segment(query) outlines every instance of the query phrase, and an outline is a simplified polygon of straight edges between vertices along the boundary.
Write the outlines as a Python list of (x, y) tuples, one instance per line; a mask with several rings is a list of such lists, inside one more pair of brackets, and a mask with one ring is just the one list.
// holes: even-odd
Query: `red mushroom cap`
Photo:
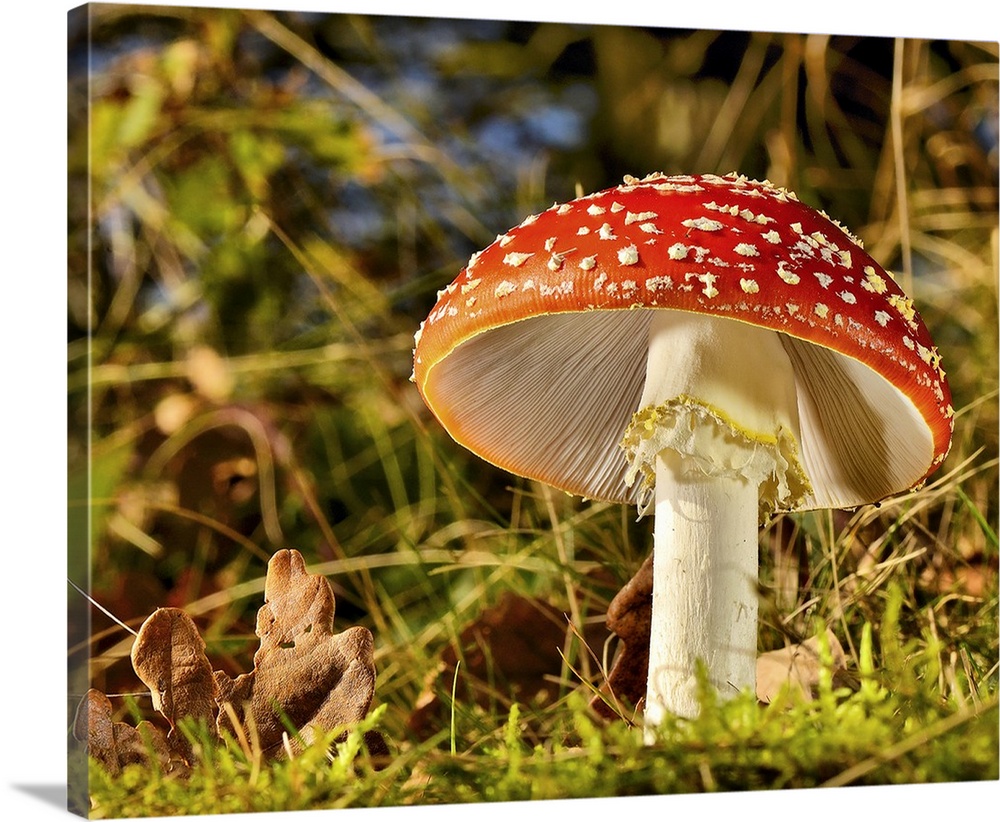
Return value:
[(849, 232), (784, 189), (736, 175), (667, 176), (656, 174), (553, 207), (522, 222), (476, 255), (445, 290), (416, 335), (413, 378), (426, 404), (457, 441), (495, 465), (589, 498), (635, 503), (637, 490), (623, 483), (625, 467), (618, 445), (642, 390), (649, 311), (666, 309), (717, 315), (778, 332), (794, 368), (801, 424), (803, 461), (814, 491), (799, 507), (851, 507), (919, 486), (947, 456), (953, 425), (950, 393), (938, 352), (910, 299)]

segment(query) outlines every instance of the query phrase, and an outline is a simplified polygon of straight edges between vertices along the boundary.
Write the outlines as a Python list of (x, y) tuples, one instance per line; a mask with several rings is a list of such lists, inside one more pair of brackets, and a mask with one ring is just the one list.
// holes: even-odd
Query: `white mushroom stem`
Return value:
[(798, 458), (798, 418), (793, 370), (777, 334), (735, 321), (666, 310), (652, 312), (646, 380), (639, 408), (621, 442), (630, 460), (629, 483), (641, 475), (646, 490), (642, 513), (655, 513), (653, 602), (648, 684), (645, 711), (648, 726), (657, 725), (665, 712), (690, 717), (698, 714), (697, 662), (705, 664), (709, 681), (724, 697), (755, 686), (757, 628), (757, 530), (760, 519), (794, 504), (809, 488)]
[(744, 478), (715, 477), (684, 470), (680, 455), (667, 451), (657, 458), (653, 569), (654, 577), (645, 721), (651, 727), (659, 724), (665, 711), (689, 718), (698, 715), (698, 687), (695, 674), (699, 660), (705, 664), (712, 687), (725, 696), (755, 685), (758, 604), (756, 589), (758, 569), (758, 489)]

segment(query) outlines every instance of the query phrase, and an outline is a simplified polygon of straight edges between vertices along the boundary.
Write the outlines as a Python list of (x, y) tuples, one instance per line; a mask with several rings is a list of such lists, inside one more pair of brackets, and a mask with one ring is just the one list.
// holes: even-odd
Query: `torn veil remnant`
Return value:
[(445, 290), (415, 336), (413, 379), (425, 402), (455, 440), (494, 465), (586, 498), (629, 503), (655, 515), (653, 619), (645, 713), (650, 726), (666, 711), (693, 716), (698, 709), (695, 667), (701, 659), (721, 694), (754, 687), (757, 628), (757, 525), (779, 511), (858, 506), (921, 485), (943, 460), (950, 446), (953, 409), (940, 357), (911, 301), (849, 232), (784, 189), (737, 175), (667, 176), (656, 174), (562, 204), (529, 218), (477, 254)]

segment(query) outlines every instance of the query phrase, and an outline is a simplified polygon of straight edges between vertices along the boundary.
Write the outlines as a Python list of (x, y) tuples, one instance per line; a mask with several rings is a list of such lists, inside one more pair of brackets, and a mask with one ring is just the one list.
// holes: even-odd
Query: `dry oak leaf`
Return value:
[[(561, 688), (560, 673), (565, 663), (561, 651), (566, 645), (568, 634), (573, 630), (563, 610), (539, 598), (529, 598), (506, 591), (495, 605), (486, 608), (472, 621), (463, 628), (457, 640), (442, 651), (439, 665), (427, 679), (423, 690), (407, 722), (409, 729), (421, 739), (427, 739), (448, 723), (448, 702), (440, 696), (451, 692), (454, 683), (457, 698), (465, 702), (474, 701), (484, 707), (494, 702), (507, 706), (513, 703), (548, 702), (556, 698)], [(600, 647), (608, 633), (602, 626), (588, 626), (584, 639), (589, 647)], [(461, 671), (455, 680), (460, 659)]]
[(190, 762), (192, 752), (189, 741), (177, 730), (177, 721), (188, 717), (204, 723), (209, 729), (215, 726), (217, 711), (216, 697), (218, 692), (212, 667), (205, 653), (205, 644), (195, 624), (189, 615), (177, 608), (160, 608), (153, 612), (141, 626), (131, 651), (132, 664), (137, 675), (150, 690), (154, 708), (164, 716), (171, 728), (167, 738), (174, 750)]
[(652, 560), (650, 555), (638, 571), (615, 596), (609, 606), (606, 617), (606, 623), (609, 630), (619, 637), (621, 646), (606, 680), (592, 699), (591, 706), (598, 714), (607, 719), (625, 717), (630, 708), (640, 706), (645, 696), (648, 667), (653, 585)]
[[(375, 676), (372, 633), (363, 627), (353, 627), (339, 634), (334, 632), (335, 599), (330, 584), (324, 577), (307, 573), (302, 555), (291, 548), (278, 551), (269, 561), (264, 592), (265, 603), (257, 615), (256, 633), (260, 640), (252, 672), (233, 678), (218, 670), (215, 675), (219, 691), (218, 732), (235, 731), (225, 704), (229, 705), (247, 739), (256, 741), (265, 757), (280, 755), (283, 750), (294, 753), (315, 739), (315, 729), (326, 731), (357, 723), (365, 717), (374, 696)], [(298, 731), (301, 741), (289, 737), (286, 722)]]
[[(821, 677), (823, 666), (819, 637), (810, 637), (800, 644), (792, 644), (786, 647), (761, 654), (757, 661), (756, 693), (759, 701), (767, 703), (773, 701), (783, 689), (787, 688), (807, 701), (812, 699)], [(827, 629), (825, 639), (831, 662), (830, 672), (835, 679), (846, 671), (847, 659), (844, 649), (832, 630)]]
[(86, 743), (88, 754), (98, 760), (109, 774), (117, 775), (129, 764), (147, 764), (154, 758), (165, 767), (170, 759), (168, 743), (161, 730), (148, 722), (142, 722), (136, 727), (113, 720), (111, 702), (105, 694), (96, 689), (89, 689), (78, 707), (74, 723), (73, 734), (78, 741)]

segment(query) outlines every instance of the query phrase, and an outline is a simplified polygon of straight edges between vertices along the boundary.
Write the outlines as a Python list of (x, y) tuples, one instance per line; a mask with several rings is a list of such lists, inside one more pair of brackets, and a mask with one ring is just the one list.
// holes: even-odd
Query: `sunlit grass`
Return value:
[[(382, 710), (378, 710), (345, 741), (331, 746), (334, 734), (321, 738), (295, 758), (263, 764), (250, 743), (223, 745), (192, 734), (200, 760), (184, 778), (133, 765), (117, 778), (109, 778), (97, 764), (90, 765), (95, 818), (233, 811), (257, 811), (636, 795), (997, 779), (997, 697), (943, 705), (927, 688), (927, 669), (936, 663), (927, 651), (911, 652), (900, 662), (891, 688), (873, 663), (871, 633), (867, 628), (862, 649), (860, 689), (835, 688), (829, 678), (822, 680), (816, 700), (781, 699), (765, 707), (745, 695), (720, 703), (705, 689), (702, 715), (696, 722), (667, 718), (651, 743), (625, 724), (597, 724), (578, 695), (569, 697), (542, 717), (513, 704), (505, 715), (486, 716), (455, 705), (453, 733), (395, 751), (388, 762), (372, 762), (363, 751), (362, 732), (381, 727)], [(543, 722), (544, 735), (529, 727)]]

